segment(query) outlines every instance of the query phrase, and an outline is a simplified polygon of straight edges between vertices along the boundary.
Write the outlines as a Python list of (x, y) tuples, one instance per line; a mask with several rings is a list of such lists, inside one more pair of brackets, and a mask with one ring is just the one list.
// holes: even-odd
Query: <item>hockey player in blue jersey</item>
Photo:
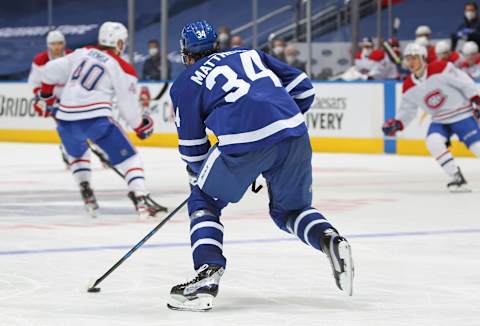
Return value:
[[(308, 110), (314, 100), (314, 89), (306, 74), (258, 50), (240, 49), (217, 53), (215, 30), (206, 21), (199, 21), (183, 27), (181, 38), (182, 56), (187, 68), (175, 81), (170, 92), (176, 115), (175, 120), (179, 138), (179, 148), (182, 159), (187, 163), (189, 172), (195, 180), (188, 203), (191, 245), (196, 276), (188, 282), (173, 287), (168, 305), (170, 309), (202, 311), (211, 309), (218, 291), (219, 281), (225, 269), (226, 259), (222, 254), (223, 236), (223, 226), (220, 220), (221, 211), (229, 203), (238, 202), (260, 173), (266, 179), (269, 193), (271, 218), (280, 229), (296, 236), (307, 245), (324, 252), (330, 261), (337, 286), (348, 294), (352, 296), (353, 266), (350, 245), (326, 219), (321, 213), (311, 206), (312, 192), (311, 146), (303, 114)], [(210, 129), (218, 139), (218, 143), (211, 147), (205, 128)]]

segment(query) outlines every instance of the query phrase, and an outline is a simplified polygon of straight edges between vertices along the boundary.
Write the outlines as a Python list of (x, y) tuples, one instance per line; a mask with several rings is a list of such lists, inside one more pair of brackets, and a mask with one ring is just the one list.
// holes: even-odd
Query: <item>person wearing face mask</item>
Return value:
[(218, 37), (217, 35), (218, 46), (221, 51), (223, 51), (227, 50), (231, 48), (231, 39), (230, 30), (227, 26), (223, 26), (218, 28)]
[(442, 40), (437, 43), (435, 47), (436, 54), (437, 56), (437, 60), (448, 62), (450, 62), (457, 68), (461, 66), (463, 59), (462, 54), (456, 51), (451, 51), (450, 41)]
[(236, 35), (231, 38), (230, 45), (231, 49), (240, 48), (244, 47), (243, 46), (243, 40), (241, 36), (237, 35)]
[(284, 40), (279, 39), (275, 39), (274, 41), (273, 39), (271, 50), (271, 55), (280, 60), (285, 61), (285, 50), (286, 44)]
[(161, 80), (161, 61), (160, 56), (159, 45), (158, 41), (154, 40), (150, 40), (148, 43), (148, 51), (149, 57), (144, 63), (142, 71), (144, 80)]
[(457, 46), (459, 40), (469, 41), (473, 41), (479, 45), (480, 45), (480, 20), (478, 14), (478, 7), (476, 2), (467, 2), (464, 7), (464, 20), (457, 29), (456, 32), (451, 35), (452, 50), (455, 50)]
[(479, 46), (474, 42), (470, 41), (465, 43), (462, 49), (462, 52), (465, 59), (461, 64), (461, 69), (471, 77), (475, 80), (480, 80), (480, 59)]
[(415, 32), (415, 43), (426, 48), (427, 52), (427, 63), (431, 63), (437, 60), (434, 43), (433, 45), (431, 41), (431, 36), (432, 32), (429, 26), (425, 25), (422, 25), (418, 26)]
[(300, 70), (305, 72), (306, 70), (306, 63), (298, 59), (299, 52), (296, 48), (296, 47), (292, 45), (288, 45), (285, 49), (284, 54), (285, 52), (285, 62), (289, 65)]
[(351, 79), (347, 78), (345, 80), (373, 80), (398, 79), (398, 72), (394, 63), (390, 59), (383, 49), (374, 48), (374, 44), (372, 38), (365, 38), (359, 43), (360, 51), (355, 54), (355, 67), (357, 74), (353, 75)]
[(362, 40), (359, 44), (359, 51), (355, 54), (355, 58), (354, 63), (356, 69), (362, 74), (367, 74), (371, 68), (371, 62), (369, 59), (369, 57), (373, 50), (373, 41), (370, 37), (366, 37), (362, 39)]

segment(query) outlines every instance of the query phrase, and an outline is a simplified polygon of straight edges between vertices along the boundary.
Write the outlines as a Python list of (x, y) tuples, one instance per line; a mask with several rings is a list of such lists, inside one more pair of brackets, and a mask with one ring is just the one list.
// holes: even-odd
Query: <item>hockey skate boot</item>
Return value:
[(158, 204), (152, 199), (151, 199), (150, 195), (144, 195), (136, 196), (134, 192), (132, 191), (128, 193), (128, 196), (133, 203), (140, 219), (145, 219), (150, 217), (154, 217), (160, 212), (167, 212), (167, 208)]
[(95, 196), (93, 191), (90, 186), (89, 182), (85, 181), (80, 183), (80, 189), (81, 195), (83, 199), (85, 208), (87, 212), (92, 216), (90, 217), (96, 218), (97, 216), (97, 211), (99, 207)]
[(458, 170), (455, 174), (452, 181), (447, 184), (447, 187), (450, 192), (455, 193), (462, 193), (471, 192), (471, 189), (467, 187), (467, 182), (464, 177), (459, 168)]
[(196, 311), (201, 312), (211, 310), (213, 306), (213, 301), (218, 293), (219, 283), (220, 279), (224, 272), (224, 268), (222, 266), (211, 264), (212, 265), (205, 264), (197, 271), (197, 275), (191, 280), (185, 283), (174, 286), (171, 290), (169, 303), (167, 303), (167, 307), (173, 310)]
[(337, 287), (348, 295), (352, 297), (353, 291), (354, 265), (350, 245), (346, 239), (338, 234), (336, 230), (332, 229), (328, 229), (324, 231), (324, 235), (321, 243), (323, 252), (326, 254), (330, 262)]

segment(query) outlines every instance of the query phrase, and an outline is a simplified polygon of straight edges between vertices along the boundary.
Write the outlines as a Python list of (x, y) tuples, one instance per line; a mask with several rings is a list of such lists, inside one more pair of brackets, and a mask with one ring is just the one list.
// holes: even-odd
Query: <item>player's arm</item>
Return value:
[(175, 84), (170, 90), (170, 94), (172, 101), (175, 114), (175, 120), (179, 141), (179, 150), (182, 160), (186, 162), (190, 171), (189, 174), (198, 174), (210, 148), (210, 142), (206, 133), (206, 127), (201, 116), (201, 106), (198, 97), (194, 97), (186, 96), (186, 94), (180, 95)]
[(153, 121), (151, 117), (147, 115), (142, 116), (142, 113), (137, 100), (137, 86), (138, 80), (134, 69), (131, 66), (126, 72), (116, 65), (114, 68), (109, 69), (110, 78), (114, 89), (120, 115), (135, 132), (138, 138), (143, 139), (148, 138), (153, 132)]
[(54, 94), (55, 85), (64, 84), (68, 81), (71, 65), (71, 60), (67, 57), (63, 57), (52, 61), (50, 61), (44, 66), (43, 70), (40, 74), (41, 78), (41, 88), (37, 93), (38, 97), (34, 104), (34, 109), (40, 116), (47, 117), (54, 115), (55, 105), (58, 100)]
[(474, 81), (468, 74), (461, 70), (456, 68), (453, 64), (449, 63), (445, 69), (445, 77), (448, 84), (459, 91), (468, 99), (477, 106), (480, 105), (480, 97), (476, 85)]
[(410, 99), (408, 95), (404, 95), (402, 98), (401, 103), (398, 109), (396, 117), (388, 120), (385, 122), (382, 128), (383, 131), (386, 136), (394, 136), (398, 131), (402, 131), (405, 127), (411, 123), (417, 114), (418, 106)]
[(314, 100), (315, 90), (308, 76), (303, 72), (261, 51), (258, 51), (263, 61), (267, 66), (271, 70), (280, 78), (282, 84), (295, 101), (300, 109), (302, 113), (308, 112)]
[(51, 85), (53, 86), (57, 85), (61, 85), (65, 84), (68, 80), (72, 63), (69, 57), (65, 56), (48, 62), (44, 67), (41, 80), (42, 80), (42, 84)]
[(39, 92), (40, 94), (42, 80), (40, 68), (37, 64), (33, 63), (32, 63), (30, 72), (28, 78), (28, 84), (32, 86), (33, 88), (33, 92), (35, 96), (39, 96)]

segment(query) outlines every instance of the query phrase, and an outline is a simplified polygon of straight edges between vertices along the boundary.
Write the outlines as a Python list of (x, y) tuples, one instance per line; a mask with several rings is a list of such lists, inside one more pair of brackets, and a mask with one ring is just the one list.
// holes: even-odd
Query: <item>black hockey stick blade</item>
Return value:
[(252, 192), (257, 193), (263, 188), (263, 185), (258, 185), (260, 186), (256, 187), (256, 181), (254, 181), (251, 186), (251, 188)]
[(176, 208), (166, 217), (153, 229), (141, 240), (136, 244), (121, 258), (106, 272), (99, 278), (93, 282), (94, 283), (87, 288), (87, 292), (96, 293), (100, 292), (100, 288), (97, 286), (106, 278), (124, 262), (137, 250), (142, 246), (166, 223), (179, 211), (185, 206), (188, 201), (188, 197)]

